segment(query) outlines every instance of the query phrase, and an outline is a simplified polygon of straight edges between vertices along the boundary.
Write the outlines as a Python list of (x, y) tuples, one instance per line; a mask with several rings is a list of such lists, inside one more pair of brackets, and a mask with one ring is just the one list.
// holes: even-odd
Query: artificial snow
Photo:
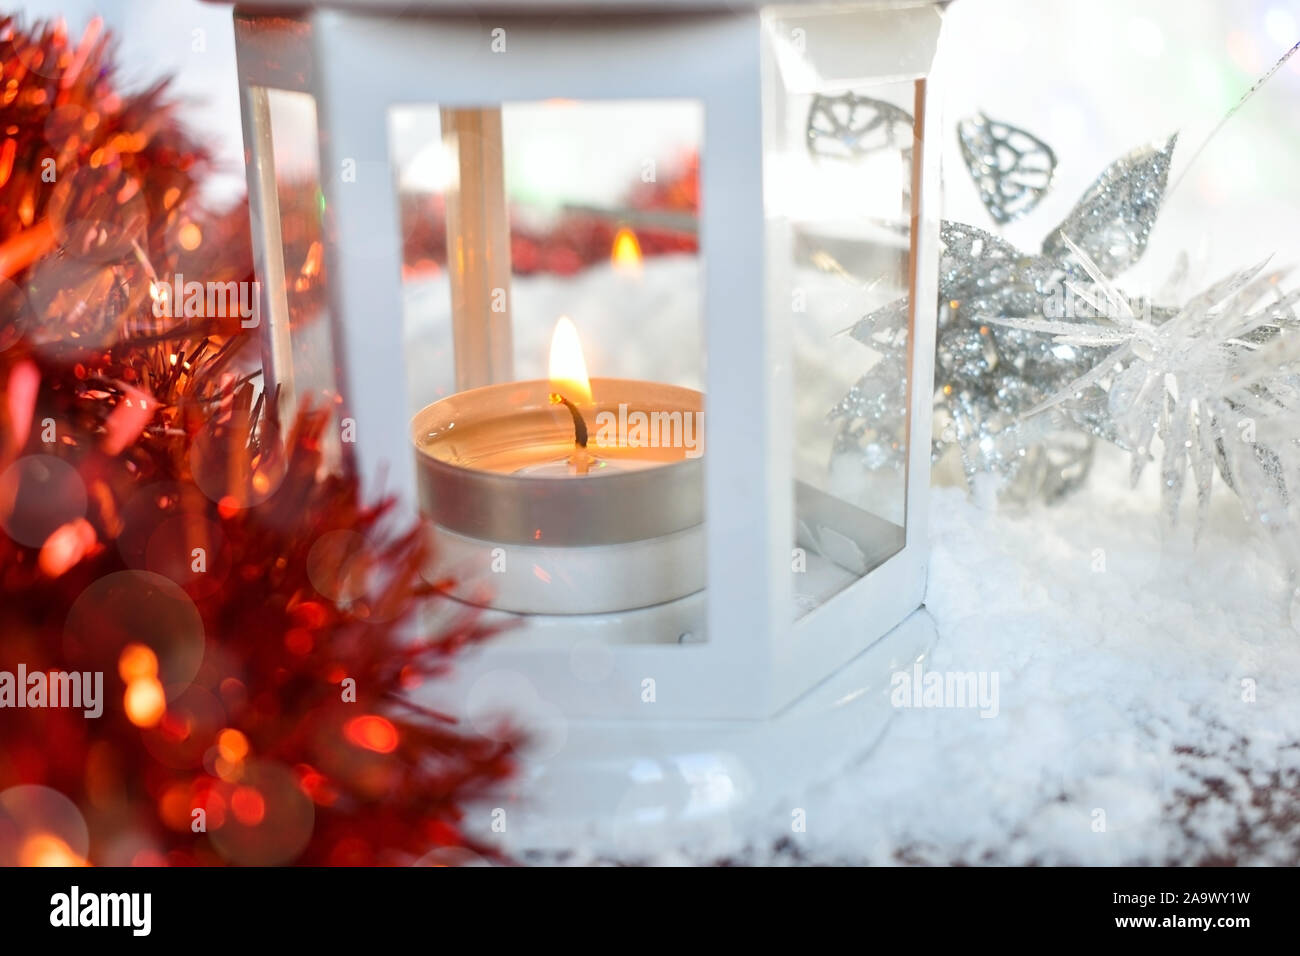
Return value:
[[(1300, 673), (1300, 637), (1289, 624), (1287, 586), (1268, 546), (1251, 535), (1231, 494), (1225, 488), (1197, 547), (1188, 532), (1161, 530), (1155, 484), (1129, 489), (1126, 458), (1106, 449), (1086, 490), (1055, 506), (1038, 505), (1014, 514), (982, 506), (957, 487), (934, 488), (931, 506), (931, 563), (926, 602), (940, 633), (926, 670), (998, 673), (998, 716), (983, 719), (976, 709), (898, 709), (880, 743), (849, 772), (783, 798), (770, 814), (774, 826), (745, 834), (733, 857), (743, 862), (1082, 864), (1295, 864), (1300, 858), (1300, 720), (1294, 688)], [(787, 807), (808, 806), (806, 833), (791, 833)]]

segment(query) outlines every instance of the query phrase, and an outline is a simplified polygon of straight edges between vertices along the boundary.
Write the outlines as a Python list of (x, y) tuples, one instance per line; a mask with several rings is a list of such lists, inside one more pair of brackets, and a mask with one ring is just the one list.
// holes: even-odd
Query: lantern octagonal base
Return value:
[(688, 851), (692, 860), (723, 858), (753, 844), (756, 836), (776, 842), (783, 834), (797, 837), (805, 820), (818, 818), (816, 787), (866, 755), (883, 735), (896, 709), (890, 700), (893, 674), (908, 672), (929, 654), (938, 636), (933, 620), (923, 607), (776, 716), (760, 720), (625, 720), (543, 719), (533, 751), (525, 754), (513, 795), (468, 815), (467, 829), (517, 859), (550, 860), (555, 854), (579, 854), (582, 859), (613, 857), (636, 860)]

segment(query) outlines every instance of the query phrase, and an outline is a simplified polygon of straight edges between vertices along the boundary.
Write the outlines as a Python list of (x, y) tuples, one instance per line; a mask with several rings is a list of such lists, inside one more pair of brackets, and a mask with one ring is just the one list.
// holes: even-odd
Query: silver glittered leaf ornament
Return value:
[(1056, 154), (1045, 142), (1022, 129), (990, 118), (982, 113), (959, 122), (958, 131), (963, 159), (978, 189), (981, 201), (997, 224), (1006, 224), (1025, 215), (1037, 205), (1050, 188), (1057, 164)]
[[(1037, 316), (1061, 267), (1044, 257), (1022, 251), (1009, 242), (978, 227), (947, 221), (941, 223), (940, 303), (935, 365), (936, 407), (947, 423), (933, 439), (932, 456), (936, 461), (955, 446), (972, 486), (979, 474), (993, 472), (1004, 478), (1007, 495), (1020, 499), (1042, 496), (1051, 500), (1071, 491), (1087, 474), (1093, 444), (1066, 415), (1021, 424), (1019, 417), (1092, 364), (1095, 349), (1062, 347), (1045, 334), (986, 323), (985, 316)], [(870, 374), (859, 381), (830, 414), (841, 422), (836, 448), (846, 450), (882, 435), (895, 436), (885, 466), (900, 468), (906, 445), (906, 394)], [(886, 356), (876, 368), (891, 368), (905, 383), (908, 301), (904, 297), (877, 309), (852, 326), (851, 337)]]
[(1068, 236), (1088, 255), (1105, 276), (1114, 277), (1136, 263), (1144, 253), (1150, 233), (1161, 208), (1173, 153), (1177, 139), (1176, 133), (1161, 146), (1152, 145), (1137, 149), (1116, 161), (1102, 173), (1058, 227), (1049, 234), (1043, 244), (1044, 255), (1057, 260), (1066, 259), (1071, 253), (1063, 237)]

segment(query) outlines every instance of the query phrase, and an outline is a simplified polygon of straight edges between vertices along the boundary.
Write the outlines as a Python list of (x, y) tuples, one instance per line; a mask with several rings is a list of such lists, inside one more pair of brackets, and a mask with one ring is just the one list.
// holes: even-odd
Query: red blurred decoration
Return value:
[[(231, 316), (179, 320), (157, 315), (158, 289), (179, 272), (209, 280), (252, 280), (246, 208), (210, 213), (193, 198), (211, 159), (177, 123), (163, 83), (131, 96), (117, 91), (109, 39), (96, 22), (78, 39), (59, 26), (0, 19), (0, 541), (0, 665), (38, 670), (103, 670), (103, 716), (88, 720), (79, 709), (6, 709), (0, 743), (0, 789), (37, 783), (70, 797), (89, 824), (89, 862), (121, 865), (261, 863), (414, 863), (441, 846), (474, 847), (458, 826), (464, 802), (499, 785), (511, 772), (515, 740), (487, 740), (408, 700), (404, 689), (440, 677), (459, 648), (490, 635), (471, 615), (424, 640), (406, 637), (423, 603), (440, 597), (419, 575), (430, 545), (418, 529), (393, 529), (388, 506), (359, 501), (357, 483), (321, 469), (326, 413), (305, 413), (283, 429), (262, 413), (255, 383), (256, 344)], [(341, 532), (361, 543), (347, 552), (346, 602), (320, 594), (321, 559), (308, 560), (321, 536)], [(305, 232), (287, 256), (302, 273), (296, 302), (305, 312), (319, 293), (320, 255)], [(126, 692), (146, 697), (187, 661), (199, 671), (167, 691), (165, 713), (127, 715)], [(158, 606), (194, 630), (204, 653), (150, 629)], [(94, 584), (111, 575), (132, 587), (108, 589), (115, 613), (96, 613)], [(346, 681), (354, 682), (355, 702), (343, 700)]]
[[(512, 272), (518, 275), (545, 273), (572, 275), (588, 267), (609, 262), (618, 230), (625, 225), (616, 211), (572, 211), (563, 213), (547, 232), (537, 232), (512, 215), (510, 231)], [(404, 260), (410, 273), (436, 272), (446, 267), (445, 202), (440, 194), (411, 194), (403, 196), (401, 214), (404, 237)], [(692, 219), (699, 211), (699, 156), (693, 152), (681, 157), (670, 175), (661, 181), (637, 184), (627, 197), (626, 207), (632, 218), (638, 213), (678, 213), (684, 221)], [(635, 233), (643, 257), (697, 253), (699, 237), (693, 230), (654, 224), (636, 226)]]

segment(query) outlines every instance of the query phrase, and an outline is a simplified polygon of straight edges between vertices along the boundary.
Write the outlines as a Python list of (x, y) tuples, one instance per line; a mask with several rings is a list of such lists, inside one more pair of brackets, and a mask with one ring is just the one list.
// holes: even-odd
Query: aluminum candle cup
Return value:
[(434, 576), (455, 582), (450, 593), (462, 601), (507, 611), (536, 614), (589, 614), (631, 610), (681, 598), (703, 588), (705, 569), (703, 522), (703, 396), (688, 388), (632, 380), (593, 378), (593, 403), (575, 406), (588, 432), (585, 451), (575, 440), (578, 427), (569, 407), (553, 402), (556, 386), (545, 380), (506, 383), (460, 392), (424, 408), (412, 419), (421, 509), (438, 529)]

